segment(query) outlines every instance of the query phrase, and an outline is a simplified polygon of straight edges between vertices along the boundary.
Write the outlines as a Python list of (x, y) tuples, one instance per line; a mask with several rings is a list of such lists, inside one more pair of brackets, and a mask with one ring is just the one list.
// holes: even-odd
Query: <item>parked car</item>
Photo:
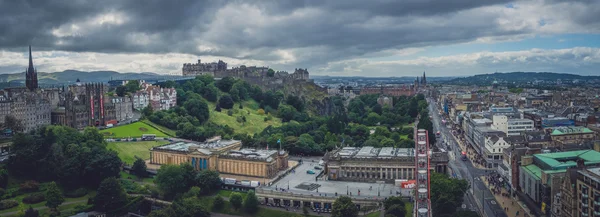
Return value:
[(315, 166), (314, 169), (317, 170), (322, 170), (323, 168), (319, 166)]
[(312, 170), (307, 170), (307, 174), (314, 174), (316, 173)]

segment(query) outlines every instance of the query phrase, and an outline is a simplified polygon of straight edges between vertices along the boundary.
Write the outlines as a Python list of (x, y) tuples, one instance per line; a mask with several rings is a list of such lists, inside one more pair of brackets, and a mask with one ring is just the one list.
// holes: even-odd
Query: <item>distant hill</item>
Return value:
[[(78, 78), (83, 82), (106, 82), (112, 79), (113, 80), (125, 79), (129, 80), (142, 79), (151, 79), (160, 76), (164, 76), (158, 74), (149, 72), (137, 73), (121, 73), (113, 71), (93, 71), (89, 72), (73, 70), (67, 70), (60, 72), (55, 72), (51, 73), (43, 72), (38, 72), (38, 80), (40, 84), (65, 84), (74, 83)], [(25, 80), (25, 73), (5, 74), (0, 74), (0, 83), (24, 84)]]
[(542, 72), (516, 72), (501, 73), (497, 73), (485, 74), (481, 74), (467, 77), (457, 78), (451, 80), (444, 83), (450, 84), (471, 85), (491, 85), (495, 80), (499, 83), (520, 84), (537, 81), (555, 81), (559, 79), (563, 81), (581, 80), (585, 80), (587, 81), (596, 79), (600, 79), (600, 76), (583, 76), (579, 75), (562, 73)]

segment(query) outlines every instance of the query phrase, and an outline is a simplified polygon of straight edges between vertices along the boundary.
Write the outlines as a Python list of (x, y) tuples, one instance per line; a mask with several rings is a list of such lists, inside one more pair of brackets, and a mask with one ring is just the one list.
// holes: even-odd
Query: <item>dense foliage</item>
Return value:
[(55, 182), (51, 182), (48, 186), (45, 195), (46, 203), (45, 205), (51, 209), (54, 210), (64, 202), (65, 200), (62, 194), (62, 193)]
[(188, 191), (193, 186), (198, 186), (202, 194), (209, 194), (220, 189), (221, 185), (221, 181), (219, 177), (219, 173), (215, 171), (208, 171), (204, 170), (199, 172), (195, 170), (190, 164), (183, 164), (179, 165), (163, 165), (158, 171), (155, 181), (158, 187), (167, 199), (173, 198), (177, 195)]
[(165, 208), (158, 210), (152, 211), (147, 217), (170, 217), (174, 216), (181, 217), (207, 217), (211, 215), (207, 210), (206, 206), (197, 198), (197, 191), (200, 191), (196, 188), (192, 188), (187, 192), (180, 197), (174, 200), (172, 204)]
[(148, 175), (147, 168), (146, 164), (144, 160), (140, 158), (136, 158), (136, 160), (133, 165), (131, 169), (131, 173), (141, 178), (145, 177)]
[(449, 178), (447, 174), (431, 173), (431, 198), (432, 208), (434, 216), (446, 217), (450, 217), (454, 215), (458, 207), (460, 207), (463, 202), (464, 194), (469, 186), (468, 182), (465, 180), (457, 179), (453, 179)]
[(357, 217), (358, 215), (358, 209), (354, 203), (352, 202), (351, 198), (345, 196), (341, 196), (336, 199), (333, 204), (332, 209), (331, 216), (334, 217)]
[(120, 183), (116, 178), (112, 177), (103, 180), (100, 185), (97, 191), (97, 194), (94, 199), (95, 209), (101, 211), (113, 211), (118, 209), (124, 206), (127, 202), (127, 195)]
[(47, 126), (31, 134), (18, 134), (14, 136), (11, 151), (13, 155), (9, 158), (7, 166), (9, 173), (21, 178), (39, 180), (41, 181), (54, 180), (67, 188), (77, 188), (83, 186), (96, 188), (100, 181), (108, 177), (118, 177), (120, 171), (121, 161), (115, 152), (107, 150), (103, 137), (96, 128), (86, 128), (82, 133), (72, 128), (61, 126)]
[(257, 212), (259, 207), (258, 206), (259, 204), (258, 199), (253, 190), (249, 191), (244, 199), (243, 204), (244, 208), (247, 213), (253, 213)]

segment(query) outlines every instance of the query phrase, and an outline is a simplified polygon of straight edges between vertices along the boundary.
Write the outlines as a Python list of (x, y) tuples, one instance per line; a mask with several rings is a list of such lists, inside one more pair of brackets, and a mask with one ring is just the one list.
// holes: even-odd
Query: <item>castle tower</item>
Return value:
[(37, 72), (33, 66), (32, 55), (31, 46), (29, 46), (29, 65), (26, 71), (26, 87), (31, 91), (37, 90), (38, 86)]

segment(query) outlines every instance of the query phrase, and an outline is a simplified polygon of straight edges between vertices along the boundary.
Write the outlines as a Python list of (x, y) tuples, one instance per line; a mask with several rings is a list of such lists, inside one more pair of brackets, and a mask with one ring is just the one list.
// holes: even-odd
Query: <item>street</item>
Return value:
[(442, 124), (442, 117), (437, 113), (439, 112), (434, 101), (430, 99), (428, 99), (429, 112), (432, 117), (432, 122), (435, 130), (440, 132), (440, 137), (435, 145), (439, 148), (447, 149), (442, 144), (444, 140), (447, 146), (451, 148), (449, 152), (450, 157), (449, 166), (457, 178), (464, 179), (470, 183), (471, 189), (466, 192), (464, 202), (467, 210), (478, 211), (481, 215), (481, 208), (483, 205), (486, 214), (481, 216), (498, 217), (506, 216), (506, 215), (495, 199), (492, 193), (478, 177), (485, 176), (489, 170), (481, 169), (476, 168), (471, 161), (471, 159), (465, 161), (461, 160), (461, 151), (464, 151), (456, 140), (451, 131), (448, 127)]

